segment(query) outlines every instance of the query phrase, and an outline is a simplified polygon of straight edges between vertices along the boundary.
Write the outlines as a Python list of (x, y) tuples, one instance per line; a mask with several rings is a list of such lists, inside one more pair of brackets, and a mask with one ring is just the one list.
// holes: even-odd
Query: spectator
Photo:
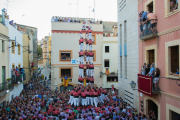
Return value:
[(153, 80), (154, 86), (154, 90), (158, 90), (158, 89), (157, 85), (159, 80), (160, 72), (159, 68), (156, 68)]
[(58, 18), (56, 17), (55, 21), (58, 22)]
[(145, 75), (147, 75), (149, 73), (150, 69), (150, 67), (149, 63), (146, 67), (145, 71)]
[(178, 9), (178, 0), (176, 0), (176, 4), (175, 1), (171, 1), (170, 4), (170, 12), (172, 12), (177, 9)]
[(55, 20), (53, 16), (51, 19), (51, 22), (55, 22)]
[(149, 71), (148, 76), (154, 76), (155, 68), (154, 69), (154, 64), (151, 64), (150, 73)]
[(142, 17), (143, 30), (144, 32), (146, 29), (146, 24), (147, 16), (147, 12), (145, 12), (147, 11), (143, 12)]
[(178, 77), (179, 77), (179, 67), (177, 67), (177, 72), (175, 73), (170, 72), (170, 74), (175, 76)]
[(146, 63), (144, 63), (144, 64), (141, 68), (141, 74), (144, 75), (145, 75)]
[[(147, 21), (150, 21), (151, 25), (150, 23), (151, 26), (150, 27), (153, 33), (157, 31), (156, 30), (155, 27), (156, 29), (157, 20), (157, 16), (153, 13), (149, 13), (147, 17)], [(147, 31), (147, 30), (146, 29), (146, 31)]]
[(142, 18), (142, 13), (143, 15), (144, 11), (141, 11), (139, 15), (140, 18), (139, 19), (140, 30), (142, 33), (143, 29)]
[(13, 25), (14, 20), (13, 20), (8, 23), (12, 25)]
[(116, 81), (116, 78), (114, 78), (114, 81)]

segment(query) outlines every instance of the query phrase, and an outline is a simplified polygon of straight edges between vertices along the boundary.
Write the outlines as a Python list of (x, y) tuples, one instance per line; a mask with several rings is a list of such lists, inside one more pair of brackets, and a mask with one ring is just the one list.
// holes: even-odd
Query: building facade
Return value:
[[(73, 82), (69, 82), (69, 85), (73, 85), (78, 84), (79, 70), (79, 64), (71, 64), (71, 59), (79, 59), (79, 45), (78, 43), (80, 38), (79, 33), (80, 29), (81, 31), (82, 23), (70, 23), (56, 22), (52, 22), (51, 25), (52, 33), (51, 40), (51, 89), (54, 89), (62, 85), (62, 79), (64, 74), (67, 74), (72, 81)], [(85, 24), (92, 27), (92, 31), (93, 43), (94, 61), (94, 72), (95, 70), (94, 77), (94, 81), (97, 86), (102, 86), (102, 80), (100, 77), (100, 73), (102, 69), (101, 67), (102, 65), (102, 51), (103, 31), (103, 25), (101, 24)], [(62, 59), (64, 55), (68, 58), (64, 59)], [(85, 38), (85, 34), (83, 34), (83, 38)], [(85, 51), (85, 46), (84, 49)]]
[(9, 93), (7, 93), (8, 87), (8, 81), (5, 79), (9, 78), (9, 62), (8, 64), (9, 59), (9, 55), (8, 42), (9, 44), (8, 39), (9, 41), (8, 32), (8, 28), (2, 24), (0, 22), (0, 47), (1, 45), (0, 54), (1, 61), (0, 64), (0, 77), (1, 75), (0, 80), (0, 106), (4, 106), (5, 107), (9, 100)]
[(49, 50), (48, 57), (48, 62), (49, 66), (47, 67), (51, 68), (51, 36), (49, 36), (48, 45), (48, 50), (49, 48), (48, 52)]
[(49, 36), (45, 36), (43, 40), (43, 44), (42, 48), (43, 52), (43, 66), (48, 67), (48, 60), (49, 52), (48, 54), (49, 49), (48, 44)]
[(138, 1), (130, 0), (117, 0), (118, 16), (118, 70), (119, 96), (123, 98), (126, 102), (130, 104), (130, 105), (138, 110), (139, 108), (139, 95), (137, 90), (133, 90), (130, 85), (131, 81), (135, 81), (137, 84), (137, 76), (139, 67), (138, 62), (138, 26), (138, 21), (137, 23), (138, 18), (137, 13), (138, 15)]
[[(140, 68), (143, 63), (150, 64), (154, 63), (155, 69), (159, 68), (160, 72), (160, 76), (158, 85), (159, 89), (156, 91), (152, 90), (152, 86), (148, 86), (152, 93), (152, 96), (150, 96), (140, 92), (139, 101), (140, 111), (147, 116), (150, 110), (154, 111), (156, 116), (160, 120), (176, 120), (180, 119), (180, 93), (179, 95), (180, 88), (179, 83), (180, 85), (179, 78), (180, 78), (179, 74), (176, 74), (180, 66), (180, 48), (179, 50), (180, 44), (180, 21), (178, 20), (180, 15), (179, 10), (180, 12), (180, 0), (176, 0), (175, 5), (178, 3), (178, 7), (171, 11), (170, 4), (170, 0), (138, 0), (138, 12), (151, 10), (149, 11), (153, 13), (157, 16), (155, 31), (155, 32), (148, 28), (148, 34), (142, 33), (139, 28), (139, 71), (141, 71)], [(173, 75), (171, 75), (171, 72), (176, 73)], [(143, 91), (143, 87), (141, 90)]]

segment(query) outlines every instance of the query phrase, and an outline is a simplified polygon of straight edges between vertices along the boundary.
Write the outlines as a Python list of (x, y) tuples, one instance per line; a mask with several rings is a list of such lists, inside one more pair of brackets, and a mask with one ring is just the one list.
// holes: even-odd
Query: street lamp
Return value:
[(133, 81), (131, 81), (130, 85), (133, 90), (136, 90), (138, 89), (135, 89), (136, 85), (137, 84)]

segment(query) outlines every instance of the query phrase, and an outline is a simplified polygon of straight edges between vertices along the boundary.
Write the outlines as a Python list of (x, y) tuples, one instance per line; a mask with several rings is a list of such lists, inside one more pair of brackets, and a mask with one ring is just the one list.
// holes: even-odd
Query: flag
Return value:
[(105, 68), (105, 74), (107, 75), (111, 74), (109, 72), (109, 68)]
[(68, 86), (69, 78), (65, 79), (64, 77), (63, 79), (63, 83), (64, 87), (67, 87)]
[(86, 85), (86, 79), (84, 79), (84, 85)]

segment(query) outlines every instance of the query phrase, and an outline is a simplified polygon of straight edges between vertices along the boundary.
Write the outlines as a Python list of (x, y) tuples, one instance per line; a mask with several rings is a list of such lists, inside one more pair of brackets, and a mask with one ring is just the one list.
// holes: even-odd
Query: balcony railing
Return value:
[[(147, 76), (138, 74), (138, 91), (143, 93), (147, 95), (152, 97), (153, 94), (159, 94), (159, 92), (158, 83), (159, 78), (154, 78), (151, 76)], [(155, 85), (154, 80), (158, 82), (156, 84)]]
[(154, 38), (158, 36), (156, 27), (157, 25), (157, 19), (154, 19), (150, 20), (143, 24), (141, 24), (140, 29), (141, 30), (140, 37), (141, 40), (146, 40)]
[(23, 75), (12, 75), (11, 84), (19, 84), (19, 83), (23, 81), (21, 80), (25, 80), (26, 76), (25, 78), (25, 74), (21, 74)]
[(6, 94), (6, 92), (8, 88), (8, 83), (6, 82), (2, 83), (0, 85), (0, 96), (4, 96), (2, 95)]

